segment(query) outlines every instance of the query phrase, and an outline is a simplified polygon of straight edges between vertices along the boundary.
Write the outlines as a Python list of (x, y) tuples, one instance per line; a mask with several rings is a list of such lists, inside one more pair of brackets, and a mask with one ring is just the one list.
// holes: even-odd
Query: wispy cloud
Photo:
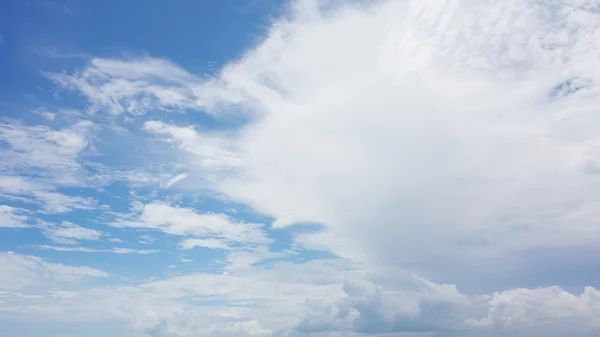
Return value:
[(66, 221), (61, 222), (63, 223), (56, 224), (45, 222), (39, 222), (37, 225), (42, 231), (45, 236), (57, 243), (64, 244), (76, 244), (82, 240), (92, 241), (101, 239), (100, 238), (105, 234), (97, 230), (82, 227)]
[(156, 229), (172, 235), (189, 236), (203, 238), (212, 238), (238, 244), (263, 244), (273, 242), (267, 237), (262, 224), (238, 222), (233, 221), (227, 215), (210, 213), (201, 214), (189, 208), (179, 207), (159, 202), (153, 202), (148, 204), (140, 206), (139, 212), (114, 222), (108, 223), (111, 226), (125, 228), (137, 228)]
[(138, 242), (142, 243), (143, 244), (150, 244), (156, 241), (157, 241), (157, 239), (149, 235), (145, 234), (146, 235), (143, 235), (138, 238)]
[(170, 179), (170, 180), (163, 184), (163, 187), (166, 188), (171, 188), (172, 186), (185, 179), (189, 176), (188, 175), (187, 173), (181, 173)]
[(5, 228), (28, 228), (32, 226), (27, 223), (28, 216), (24, 215), (25, 211), (21, 209), (16, 208), (5, 205), (0, 205), (0, 228), (4, 227)]
[(148, 110), (169, 110), (174, 108), (183, 109), (198, 108), (203, 105), (197, 95), (197, 91), (202, 81), (197, 77), (189, 73), (180, 67), (168, 61), (149, 58), (145, 58), (132, 62), (103, 59), (93, 59), (86, 68), (75, 74), (47, 74), (47, 76), (66, 88), (78, 91), (90, 101), (92, 111), (102, 110), (114, 115), (126, 113), (137, 114), (143, 114)]
[(97, 269), (86, 267), (75, 267), (49, 262), (39, 257), (23, 255), (10, 252), (6, 253), (0, 253), (0, 273), (4, 275), (10, 275), (10, 277), (4, 277), (0, 279), (0, 289), (14, 290), (65, 284), (82, 282), (91, 278), (104, 278), (110, 276), (105, 272)]
[(72, 247), (43, 245), (39, 245), (35, 247), (46, 250), (51, 250), (65, 252), (74, 252), (97, 253), (103, 253), (126, 254), (139, 254), (144, 255), (151, 254), (159, 252), (159, 250), (138, 250), (126, 248), (121, 248), (99, 249), (83, 247)]

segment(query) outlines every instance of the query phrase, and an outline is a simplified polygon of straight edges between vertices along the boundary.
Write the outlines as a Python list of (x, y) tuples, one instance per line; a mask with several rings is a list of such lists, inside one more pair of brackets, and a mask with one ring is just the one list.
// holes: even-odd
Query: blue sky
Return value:
[(349, 336), (475, 337), (597, 335), (600, 330), (600, 265), (598, 261), (600, 142), (598, 130), (600, 22), (594, 1), (407, 1), (243, 0), (229, 1), (111, 1), (5, 0), (0, 11), (0, 275), (0, 336), (33, 337)]

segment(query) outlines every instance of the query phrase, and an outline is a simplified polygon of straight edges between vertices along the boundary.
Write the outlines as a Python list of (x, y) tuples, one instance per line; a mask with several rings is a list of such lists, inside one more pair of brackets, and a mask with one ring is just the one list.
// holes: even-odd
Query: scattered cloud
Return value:
[[(135, 201), (131, 213), (103, 212), (103, 223), (123, 231), (151, 230), (177, 236), (180, 249), (195, 255), (195, 247), (222, 250), (223, 259), (204, 261), (202, 256), (193, 259), (211, 272), (182, 273), (187, 265), (136, 285), (60, 289), (64, 286), (109, 276), (94, 268), (65, 266), (36, 257), (7, 253), (0, 258), (0, 290), (0, 311), (73, 320), (123, 320), (148, 336), (351, 336), (393, 334), (444, 337), (469, 336), (597, 336), (600, 292), (589, 286), (580, 291), (564, 279), (590, 284), (600, 236), (599, 146), (597, 105), (599, 100), (600, 19), (593, 0), (539, 1), (346, 1), (293, 0), (286, 16), (275, 20), (263, 40), (211, 77), (199, 76), (168, 60), (158, 58), (114, 59), (90, 58), (80, 70), (45, 74), (61, 87), (77, 92), (89, 102), (88, 117), (105, 121), (108, 114), (115, 130), (143, 132), (154, 141), (173, 145), (176, 163), (159, 173), (119, 170), (109, 163), (85, 164), (81, 157), (92, 150), (99, 125), (85, 120), (55, 128), (4, 121), (0, 125), (0, 194), (3, 199), (39, 206), (39, 211), (0, 206), (0, 220), (3, 227), (26, 227), (32, 216), (101, 209), (94, 198), (68, 194), (68, 188), (91, 186), (91, 173), (97, 186), (124, 179), (157, 188), (118, 197)], [(272, 225), (208, 211), (198, 194), (172, 195), (169, 190), (184, 179), (201, 179), (215, 200), (240, 205), (274, 221)], [(41, 229), (50, 239), (65, 245), (99, 238), (103, 233), (66, 222)], [(227, 128), (190, 125), (187, 118), (165, 117), (164, 112), (189, 110), (212, 114), (217, 120), (239, 114), (243, 122)], [(158, 250), (40, 245), (39, 249), (83, 253), (152, 254)], [(546, 250), (558, 252), (538, 260), (528, 258)], [(463, 289), (463, 284), (479, 285), (486, 290)], [(305, 230), (305, 224), (319, 224), (312, 230)], [(193, 260), (174, 256), (186, 264)], [(49, 291), (28, 291), (48, 287)]]

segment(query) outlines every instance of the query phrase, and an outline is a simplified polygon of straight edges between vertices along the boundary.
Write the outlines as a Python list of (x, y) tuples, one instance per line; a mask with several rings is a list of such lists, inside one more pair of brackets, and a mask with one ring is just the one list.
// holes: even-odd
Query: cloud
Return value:
[(570, 293), (559, 287), (554, 287), (531, 289), (515, 289), (494, 293), (489, 302), (488, 315), (480, 320), (473, 320), (468, 323), (478, 327), (511, 328), (522, 326), (533, 327), (548, 325), (576, 326), (581, 329), (600, 330), (600, 324), (594, 318), (599, 314), (600, 292), (592, 287), (586, 287), (580, 295)]
[[(54, 183), (61, 183), (52, 177), (46, 177), (39, 179), (30, 179), (25, 176), (11, 175), (0, 175), (1, 197), (9, 199), (17, 199), (25, 201), (29, 203), (36, 203), (42, 206), (43, 212), (48, 213), (63, 213), (72, 211), (74, 209), (92, 209), (96, 207), (95, 201), (91, 198), (78, 196), (71, 196), (52, 191)], [(63, 178), (68, 178), (68, 173)]]
[(253, 336), (258, 336), (271, 335), (272, 332), (269, 330), (263, 329), (258, 321), (254, 320), (250, 320), (246, 321), (236, 322), (224, 327), (220, 327), (216, 329), (217, 331), (239, 333), (247, 334)]
[(226, 257), (226, 260), (228, 264), (226, 268), (228, 270), (232, 270), (242, 268), (246, 268), (250, 266), (254, 265), (262, 261), (268, 260), (288, 257), (294, 253), (290, 251), (274, 252), (270, 251), (267, 246), (259, 246), (251, 249), (237, 250), (229, 252)]
[(185, 173), (181, 173), (172, 178), (162, 186), (165, 188), (171, 188), (172, 186), (185, 179), (189, 176)]
[[(512, 332), (515, 336), (538, 335), (558, 336), (565, 328), (587, 334), (600, 329), (593, 317), (596, 313), (599, 299), (598, 291), (588, 286), (581, 295), (572, 294), (558, 287), (531, 289), (518, 289), (499, 292), (492, 295), (481, 295), (471, 296), (460, 293), (454, 285), (439, 285), (415, 276), (414, 280), (418, 292), (406, 291), (387, 291), (377, 285), (362, 281), (347, 281), (344, 285), (344, 290), (347, 296), (330, 305), (317, 301), (307, 303), (307, 311), (296, 329), (302, 332), (312, 333), (325, 331), (348, 330), (359, 333), (428, 332), (435, 332), (435, 336), (454, 336), (455, 332), (470, 335), (496, 336), (494, 330), (499, 328)], [(558, 331), (539, 334), (534, 331), (545, 331), (550, 327), (559, 327)]]
[(107, 273), (97, 269), (86, 267), (77, 267), (49, 262), (39, 257), (16, 254), (16, 253), (9, 252), (0, 254), (0, 273), (7, 276), (0, 279), (0, 289), (5, 290), (15, 290), (65, 284), (74, 284), (79, 283), (91, 278), (103, 278), (108, 277)]
[[(292, 234), (294, 244), (335, 254), (336, 258), (305, 263), (274, 261), (263, 267), (257, 262), (286, 257), (289, 252), (272, 252), (264, 226), (161, 202), (150, 202), (108, 224), (114, 227), (158, 230), (183, 237), (181, 247), (228, 247), (221, 272), (188, 274), (147, 282), (136, 287), (95, 289), (81, 296), (101, 310), (78, 303), (74, 311), (122, 315), (152, 334), (196, 335), (266, 333), (295, 336), (339, 334), (424, 334), (441, 337), (472, 336), (592, 336), (597, 333), (598, 292), (589, 286), (579, 295), (565, 286), (523, 288), (522, 283), (545, 285), (559, 282), (558, 270), (569, 269), (569, 277), (589, 284), (594, 258), (585, 248), (597, 246), (600, 236), (598, 175), (600, 164), (597, 105), (600, 22), (594, 1), (421, 1), (327, 2), (303, 0), (293, 2), (288, 15), (273, 22), (264, 40), (210, 78), (201, 78), (166, 60), (154, 58), (126, 60), (94, 59), (75, 73), (49, 74), (56, 82), (87, 97), (92, 112), (142, 115), (149, 111), (196, 110), (224, 118), (230, 113), (242, 114), (245, 122), (230, 128), (210, 130), (154, 116), (143, 124), (144, 131), (186, 153), (176, 170), (202, 179), (214, 193), (276, 219), (272, 229)], [(51, 155), (59, 142), (45, 136), (51, 132), (72, 133), (69, 128), (57, 131), (42, 127), (3, 126), (5, 142), (11, 147), (10, 167), (42, 168), (33, 152), (48, 145)], [(52, 167), (77, 167), (76, 156), (87, 148), (86, 137), (57, 137), (72, 140), (71, 150), (45, 160)], [(533, 261), (520, 259), (545, 249), (587, 252), (555, 260)], [(428, 278), (414, 277), (411, 287), (399, 275), (417, 270)], [(108, 251), (81, 247), (55, 247), (46, 249), (89, 252)], [(457, 290), (462, 283), (481, 284), (487, 291)], [(323, 227), (308, 232), (293, 226), (300, 223), (317, 223)], [(172, 174), (153, 180), (171, 185)], [(45, 308), (28, 306), (31, 313)], [(40, 197), (11, 192), (15, 196)]]
[(137, 250), (126, 248), (121, 248), (99, 249), (83, 247), (67, 247), (57, 246), (43, 245), (39, 245), (35, 247), (46, 250), (51, 250), (65, 252), (75, 252), (98, 253), (103, 253), (126, 254), (137, 254), (146, 255), (156, 253), (160, 250)]
[(0, 124), (0, 141), (6, 144), (5, 150), (0, 153), (0, 192), (4, 198), (16, 198), (30, 202), (41, 204), (44, 212), (49, 213), (61, 213), (68, 212), (74, 209), (90, 209), (96, 207), (94, 199), (78, 196), (69, 196), (55, 190), (59, 188), (85, 185), (86, 170), (77, 158), (88, 148), (91, 141), (94, 124), (88, 121), (81, 121), (60, 129), (54, 129), (44, 126), (31, 126), (18, 123), (5, 121)]
[(200, 214), (191, 209), (174, 206), (159, 202), (153, 202), (142, 206), (140, 214), (135, 214), (132, 220), (125, 218), (108, 224), (114, 227), (124, 227), (154, 229), (160, 230), (168, 234), (212, 238), (240, 244), (251, 243), (255, 244), (268, 243), (272, 242), (266, 236), (261, 224), (249, 223), (240, 223), (232, 221), (228, 216), (221, 214), (208, 213), (204, 214)]
[(76, 160), (77, 156), (89, 146), (93, 123), (89, 121), (82, 121), (60, 130), (54, 130), (44, 126), (28, 126), (6, 122), (0, 123), (0, 140), (8, 144), (10, 151), (3, 151), (2, 155), (3, 161), (0, 167), (4, 170), (18, 168), (22, 170), (31, 169), (45, 169), (56, 175), (60, 170), (64, 173), (74, 173), (82, 168)]
[(334, 261), (315, 261), (304, 264), (290, 263), (276, 263), (268, 268), (253, 267), (220, 274), (198, 273), (172, 277), (131, 286), (116, 286), (57, 292), (46, 292), (36, 296), (25, 293), (19, 295), (1, 294), (0, 310), (4, 310), (18, 305), (23, 315), (43, 315), (67, 322), (75, 320), (89, 322), (111, 318), (117, 318), (137, 322), (139, 331), (149, 331), (160, 325), (160, 331), (188, 335), (217, 335), (224, 332), (279, 335), (283, 333), (318, 336), (333, 333), (356, 335), (394, 333), (427, 333), (435, 337), (466, 336), (498, 336), (508, 333), (512, 336), (562, 336), (566, 330), (582, 336), (591, 336), (600, 328), (595, 319), (599, 300), (598, 291), (588, 287), (580, 294), (570, 293), (559, 287), (508, 290), (492, 294), (470, 295), (462, 293), (452, 284), (436, 284), (417, 276), (413, 277), (413, 287), (396, 289), (394, 284), (383, 286), (369, 279), (367, 275), (347, 269)]
[(97, 230), (82, 227), (64, 220), (61, 224), (56, 224), (44, 222), (37, 225), (42, 229), (44, 235), (55, 242), (62, 244), (77, 244), (81, 240), (96, 240), (100, 239), (103, 233)]
[(149, 235), (146, 234), (139, 237), (138, 242), (139, 242), (143, 244), (151, 244), (151, 243), (156, 241), (157, 239)]
[[(297, 1), (292, 14), (271, 26), (266, 39), (201, 86), (207, 101), (228, 104), (231, 110), (243, 111), (251, 121), (239, 128), (218, 134), (158, 121), (146, 122), (145, 131), (162, 135), (196, 157), (186, 164), (199, 175), (212, 176), (210, 186), (232, 199), (276, 218), (275, 228), (311, 221), (325, 225), (325, 232), (306, 236), (301, 243), (318, 241), (320, 247), (348, 259), (395, 265), (402, 263), (420, 264), (427, 259), (444, 259), (449, 263), (494, 256), (499, 258), (538, 247), (591, 246), (598, 243), (597, 208), (600, 199), (591, 163), (598, 161), (596, 128), (597, 118), (589, 114), (597, 104), (600, 75), (593, 60), (600, 52), (595, 40), (599, 31), (597, 13), (587, 7), (588, 2), (486, 1), (478, 4), (447, 1), (391, 1), (311, 7), (307, 1)], [(212, 171), (207, 163), (219, 163)], [(472, 273), (485, 273), (474, 267)]]
[(180, 248), (185, 250), (189, 250), (195, 247), (203, 247), (211, 249), (226, 249), (230, 248), (221, 240), (213, 239), (186, 239), (179, 244)]
[(144, 123), (143, 129), (149, 133), (166, 136), (161, 140), (178, 144), (179, 148), (200, 157), (200, 167), (208, 168), (213, 170), (228, 169), (239, 165), (240, 161), (235, 152), (235, 143), (219, 134), (203, 134), (199, 133), (191, 126), (184, 127), (171, 125), (158, 121), (149, 121)]
[(13, 207), (5, 205), (0, 205), (0, 228), (28, 228), (32, 225), (26, 224), (27, 216), (19, 214), (24, 211)]
[(47, 74), (47, 76), (66, 88), (77, 91), (88, 99), (92, 111), (103, 110), (113, 115), (117, 115), (125, 113), (142, 114), (149, 110), (193, 109), (202, 106), (203, 102), (196, 95), (196, 91), (202, 80), (169, 61), (150, 58), (145, 58), (132, 63), (123, 61), (102, 59), (92, 59), (86, 68), (75, 74)]

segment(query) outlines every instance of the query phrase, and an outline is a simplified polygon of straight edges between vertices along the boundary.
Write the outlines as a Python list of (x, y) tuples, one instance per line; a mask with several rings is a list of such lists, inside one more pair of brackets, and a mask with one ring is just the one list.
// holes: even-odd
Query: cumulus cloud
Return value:
[[(468, 295), (460, 292), (455, 285), (436, 284), (417, 276), (413, 277), (414, 287), (401, 290), (394, 290), (374, 282), (360, 272), (349, 270), (337, 262), (314, 261), (306, 264), (278, 263), (269, 268), (255, 267), (220, 274), (200, 273), (177, 276), (133, 286), (115, 286), (69, 291), (49, 292), (42, 296), (3, 293), (0, 309), (5, 310), (18, 303), (22, 313), (33, 315), (49, 315), (63, 321), (80, 320), (88, 321), (100, 318), (119, 318), (137, 322), (142, 330), (163, 332), (182, 336), (207, 335), (211, 336), (226, 332), (248, 334), (296, 335), (300, 336), (336, 333), (354, 335), (399, 333), (427, 333), (432, 336), (500, 336), (503, 332), (514, 336), (563, 336), (566, 330), (582, 336), (592, 336), (599, 328), (596, 319), (599, 301), (598, 291), (590, 287), (579, 294), (571, 293), (559, 287), (508, 290), (492, 294)], [(194, 302), (203, 305), (191, 305), (190, 298)]]
[[(370, 282), (360, 281), (347, 281), (343, 288), (346, 295), (335, 303), (329, 304), (318, 301), (308, 302), (304, 316), (297, 327), (299, 331), (309, 333), (328, 331), (351, 331), (359, 333), (424, 332), (435, 332), (435, 336), (453, 336), (457, 332), (467, 335), (476, 334), (484, 336), (495, 336), (495, 329), (503, 329), (519, 336), (544, 331), (556, 327), (562, 328), (571, 326), (570, 330), (587, 335), (600, 328), (594, 318), (597, 313), (600, 298), (596, 289), (588, 287), (579, 295), (570, 293), (558, 287), (531, 289), (518, 289), (499, 292), (492, 295), (466, 295), (459, 292), (455, 285), (438, 285), (420, 277), (413, 276), (417, 291), (390, 291)], [(547, 336), (557, 336), (556, 332), (545, 332)]]
[[(597, 13), (589, 8), (590, 2), (488, 1), (477, 3), (450, 1), (388, 1), (323, 7), (300, 0), (289, 18), (276, 21), (265, 40), (202, 86), (204, 95), (249, 114), (250, 122), (232, 132), (217, 134), (157, 121), (146, 123), (147, 132), (161, 134), (198, 158), (190, 166), (208, 161), (220, 163), (211, 187), (231, 198), (277, 218), (275, 226), (283, 227), (303, 221), (325, 224), (325, 232), (302, 237), (301, 243), (314, 242), (342, 257), (380, 263), (418, 263), (433, 255), (456, 261), (482, 256), (500, 256), (540, 245), (549, 247), (597, 244), (599, 226), (595, 219), (599, 198), (594, 164), (597, 159), (594, 108), (598, 103), (597, 84), (600, 76), (593, 60), (599, 54)], [(197, 174), (207, 175), (207, 164)]]

